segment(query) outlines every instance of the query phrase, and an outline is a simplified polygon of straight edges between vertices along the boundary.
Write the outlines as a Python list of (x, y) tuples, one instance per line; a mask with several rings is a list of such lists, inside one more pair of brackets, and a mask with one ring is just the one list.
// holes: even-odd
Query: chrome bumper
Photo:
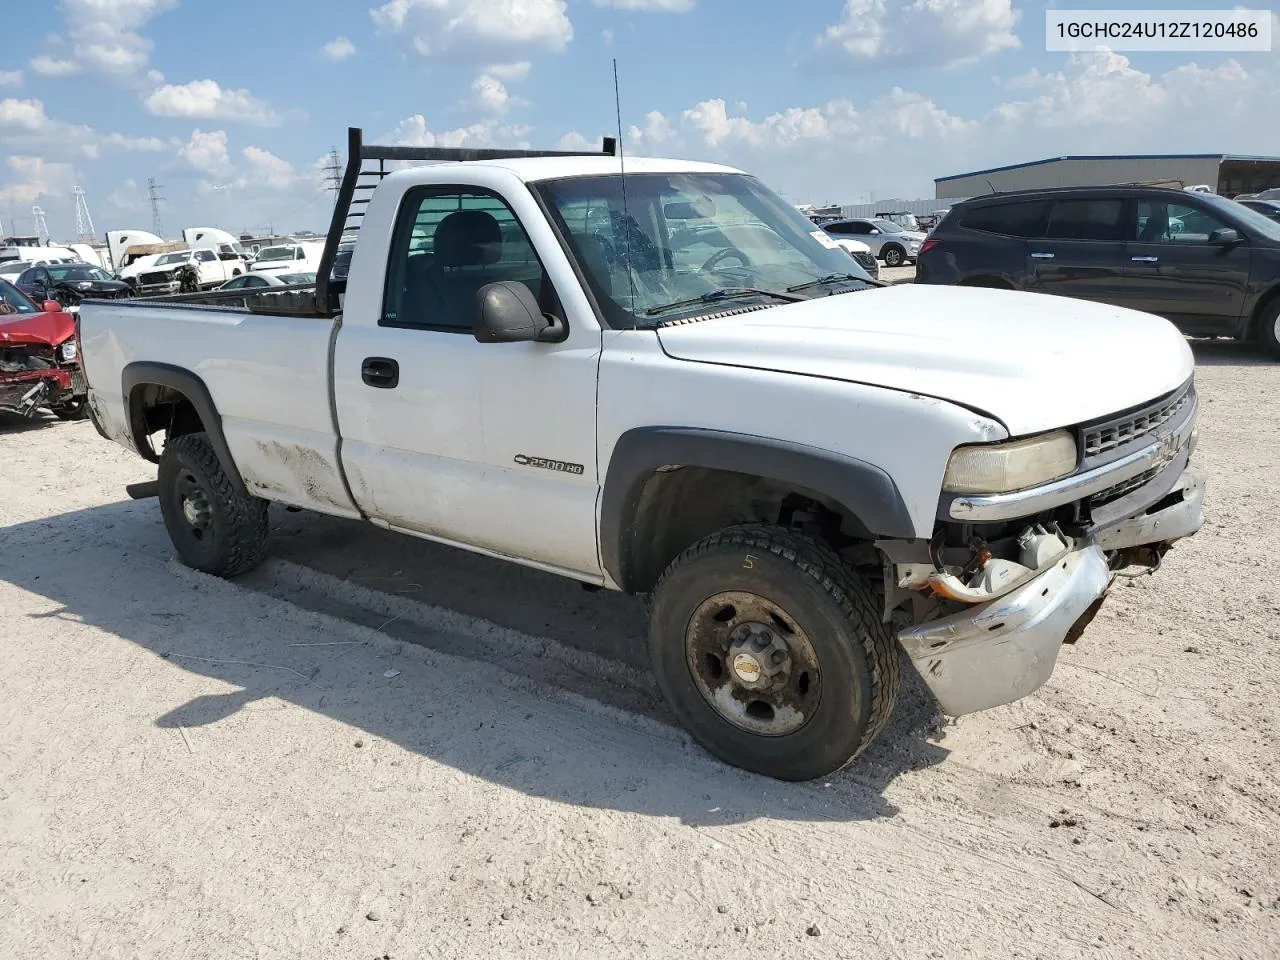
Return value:
[(1096, 542), (1076, 549), (1039, 576), (997, 600), (899, 632), (899, 640), (945, 713), (957, 717), (1021, 699), (1041, 686), (1053, 672), (1058, 653), (1070, 629), (1108, 589), (1110, 578), (1106, 556)]
[(1206, 481), (1205, 471), (1189, 465), (1181, 474), (1170, 491), (1159, 502), (1177, 501), (1163, 509), (1149, 511), (1101, 530), (1094, 538), (1104, 551), (1114, 551), (1147, 544), (1160, 543), (1194, 535), (1204, 524), (1203, 506)]

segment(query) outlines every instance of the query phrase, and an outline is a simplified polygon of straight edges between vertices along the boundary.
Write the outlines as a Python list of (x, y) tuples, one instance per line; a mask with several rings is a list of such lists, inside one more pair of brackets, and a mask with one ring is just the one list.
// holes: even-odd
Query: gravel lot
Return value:
[(0, 682), (0, 956), (20, 958), (375, 957), (1187, 957), (1260, 958), (1280, 952), (1280, 555), (1280, 367), (1234, 344), (1198, 343), (1202, 462), (1211, 473), (1209, 525), (1171, 554), (1157, 576), (1123, 584), (1036, 697), (944, 724), (916, 683), (908, 683), (889, 731), (852, 769), (828, 782), (785, 786), (718, 765), (672, 727), (644, 669), (642, 612), (635, 601), (355, 524), (280, 511), (274, 560), (234, 585), (174, 565), (155, 502), (125, 501), (124, 484), (153, 477), (149, 466), (99, 439), (89, 424), (0, 422), (0, 634), (8, 644)]

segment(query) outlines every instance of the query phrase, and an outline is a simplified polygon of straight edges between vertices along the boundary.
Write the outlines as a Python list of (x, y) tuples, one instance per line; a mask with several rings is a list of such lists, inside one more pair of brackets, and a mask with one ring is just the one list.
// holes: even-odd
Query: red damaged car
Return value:
[(74, 319), (54, 300), (45, 301), (42, 309), (9, 282), (0, 278), (0, 411), (9, 411), (28, 417), (45, 408), (64, 420), (80, 420), (88, 415), (86, 382), (79, 365)]

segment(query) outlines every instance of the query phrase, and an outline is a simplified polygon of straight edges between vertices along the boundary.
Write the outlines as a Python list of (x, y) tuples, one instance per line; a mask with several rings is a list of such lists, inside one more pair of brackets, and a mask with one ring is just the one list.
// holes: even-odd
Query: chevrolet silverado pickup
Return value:
[[(962, 715), (1028, 696), (1052, 674), (1060, 647), (1087, 628), (1117, 573), (1156, 568), (1172, 543), (1200, 529), (1205, 476), (1192, 463), (1198, 405), (1187, 343), (1165, 319), (1111, 306), (1009, 291), (878, 284), (801, 214), (754, 178), (724, 165), (619, 157), (610, 139), (598, 155), (368, 146), (351, 130), (348, 163), (315, 286), (83, 304), (78, 335), (98, 432), (159, 465), (153, 492), (180, 561), (228, 578), (256, 566), (267, 552), (269, 502), (359, 520), (615, 590), (651, 595), (650, 650), (654, 673), (677, 719), (716, 757), (788, 780), (822, 776), (852, 761), (885, 726), (900, 684), (901, 649), (948, 714)], [(346, 278), (332, 275), (339, 244), (356, 238)]]

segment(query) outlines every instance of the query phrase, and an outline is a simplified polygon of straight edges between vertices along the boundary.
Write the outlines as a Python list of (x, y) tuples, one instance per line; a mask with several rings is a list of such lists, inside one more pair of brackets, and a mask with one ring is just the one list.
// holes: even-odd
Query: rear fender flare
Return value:
[(601, 499), (600, 544), (602, 564), (615, 583), (625, 591), (635, 592), (638, 573), (634, 560), (633, 539), (641, 533), (635, 527), (645, 486), (652, 476), (666, 466), (702, 467), (757, 477), (813, 491), (844, 507), (874, 539), (915, 539), (918, 535), (903, 497), (891, 477), (875, 464), (815, 447), (769, 438), (712, 430), (677, 427), (645, 427), (625, 432), (616, 443), (608, 467)]
[(134, 396), (135, 388), (142, 385), (155, 384), (179, 392), (191, 402), (197, 413), (223, 469), (239, 493), (248, 493), (226, 441), (220, 415), (205, 383), (198, 375), (184, 368), (169, 364), (154, 362), (136, 362), (127, 365), (122, 372), (122, 393), (126, 401), (130, 428), (137, 449), (145, 454), (152, 450)]

